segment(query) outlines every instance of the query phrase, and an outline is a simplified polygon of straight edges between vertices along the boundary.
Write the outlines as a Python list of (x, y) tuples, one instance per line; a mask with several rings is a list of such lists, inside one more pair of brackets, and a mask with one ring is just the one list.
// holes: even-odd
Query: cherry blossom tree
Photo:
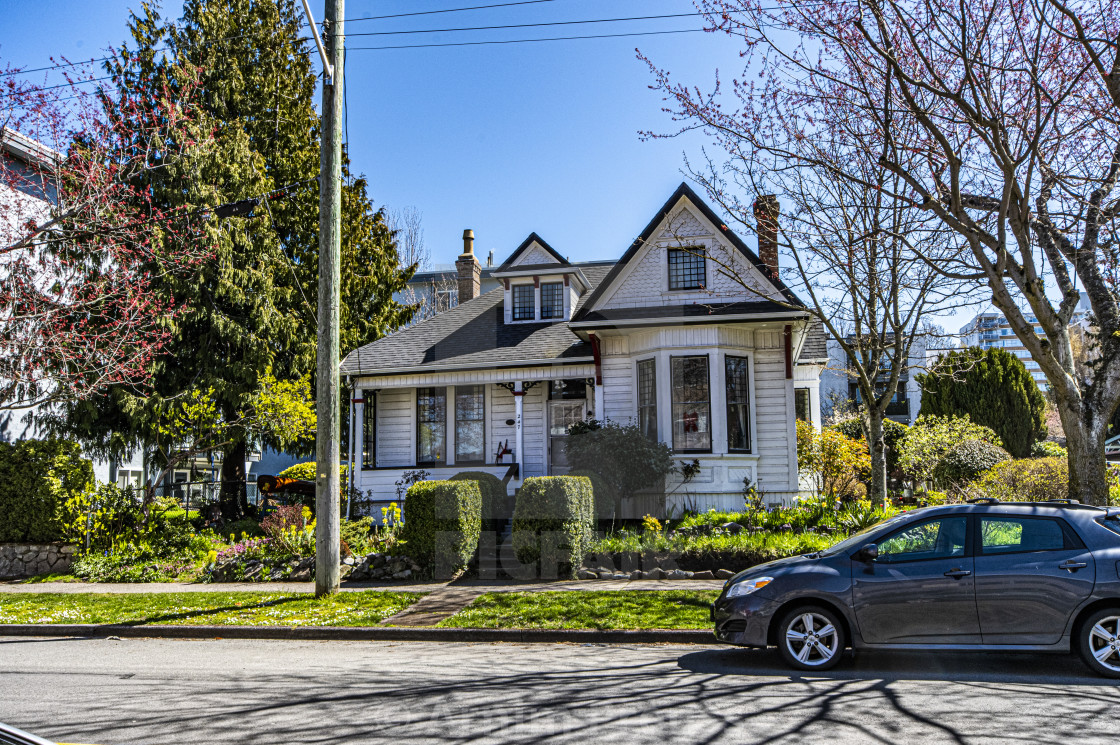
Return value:
[[(834, 180), (889, 197), (929, 216), (960, 239), (951, 256), (913, 246), (944, 279), (982, 285), (1048, 379), (1068, 440), (1071, 497), (1101, 505), (1109, 499), (1103, 447), (1110, 418), (1120, 400), (1120, 307), (1117, 303), (1117, 180), (1120, 168), (1120, 7), (1104, 0), (977, 0), (967, 3), (938, 0), (698, 0), (712, 31), (741, 39), (743, 72), (726, 90), (718, 80), (709, 92), (681, 84), (659, 69), (656, 82), (683, 128), (704, 128), (737, 161), (780, 169), (804, 166), (826, 168)], [(1084, 290), (1094, 315), (1096, 355), (1087, 380), (1078, 373), (1069, 326)], [(833, 145), (863, 155), (848, 164), (819, 156)], [(890, 175), (888, 180), (868, 180), (868, 164)]]
[(65, 399), (81, 399), (116, 383), (144, 389), (151, 361), (165, 350), (169, 338), (168, 321), (179, 311), (174, 299), (150, 291), (158, 273), (188, 273), (209, 255), (205, 210), (163, 210), (143, 185), (145, 173), (187, 160), (192, 150), (206, 147), (207, 133), (198, 131), (191, 102), (195, 89), (190, 80), (164, 85), (160, 101), (143, 101), (124, 87), (87, 88), (94, 75), (78, 66), (69, 69), (63, 86), (36, 85), (11, 66), (0, 69), (0, 244), (0, 409), (23, 408)]

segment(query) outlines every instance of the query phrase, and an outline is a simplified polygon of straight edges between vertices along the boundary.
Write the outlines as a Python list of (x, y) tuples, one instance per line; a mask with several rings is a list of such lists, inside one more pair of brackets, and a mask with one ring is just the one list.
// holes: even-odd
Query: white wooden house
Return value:
[[(507, 480), (511, 493), (525, 477), (566, 473), (564, 445), (567, 427), (586, 416), (636, 424), (649, 436), (671, 445), (680, 462), (700, 461), (700, 472), (687, 485), (670, 476), (664, 509), (741, 507), (745, 479), (758, 487), (767, 502), (788, 502), (798, 495), (795, 418), (799, 414), (819, 424), (819, 374), (824, 341), (807, 332), (810, 322), (800, 300), (777, 279), (776, 199), (762, 196), (756, 204), (763, 223), (760, 258), (685, 183), (680, 186), (620, 259), (573, 264), (533, 233), (490, 275), (501, 282), (499, 288), (478, 296), (479, 270), (469, 230), (458, 263), (460, 305), (348, 354), (340, 368), (356, 392), (351, 424), (356, 487), (386, 500), (395, 498), (394, 484), (409, 470), (422, 469), (437, 479), (466, 470), (484, 470)], [(659, 508), (660, 494), (625, 508), (631, 516)]]

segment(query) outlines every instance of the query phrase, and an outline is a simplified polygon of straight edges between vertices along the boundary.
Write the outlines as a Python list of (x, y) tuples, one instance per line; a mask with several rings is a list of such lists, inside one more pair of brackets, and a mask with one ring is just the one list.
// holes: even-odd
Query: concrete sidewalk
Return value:
[[(344, 582), (341, 586), (342, 591), (391, 591), (432, 593), (444, 590), (469, 590), (473, 593), (504, 592), (659, 590), (720, 590), (725, 580), (573, 580), (528, 582), (512, 580), (487, 580), (467, 579), (448, 582)], [(182, 592), (257, 592), (314, 593), (314, 582), (209, 583), (77, 583), (60, 582), (28, 583), (9, 581), (0, 583), (0, 593), (159, 593)]]

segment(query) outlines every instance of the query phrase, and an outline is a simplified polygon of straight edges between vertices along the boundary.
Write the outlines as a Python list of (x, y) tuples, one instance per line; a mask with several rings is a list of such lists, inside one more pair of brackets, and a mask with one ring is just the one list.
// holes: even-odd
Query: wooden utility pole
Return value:
[(340, 580), (340, 448), (339, 363), (341, 215), (342, 184), (341, 178), (344, 54), (344, 0), (325, 0), (324, 17), (325, 44), (319, 37), (307, 1), (303, 1), (324, 66), (321, 133), (318, 315), (317, 377), (316, 496), (316, 596), (338, 593)]

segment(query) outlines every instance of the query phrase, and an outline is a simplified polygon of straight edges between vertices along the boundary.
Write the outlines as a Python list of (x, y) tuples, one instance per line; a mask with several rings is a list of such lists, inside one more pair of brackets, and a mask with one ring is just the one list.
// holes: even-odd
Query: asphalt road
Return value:
[(310, 642), (278, 641), (0, 638), (0, 721), (59, 740), (104, 745), (258, 743), (269, 745), (311, 743), (775, 743), (1116, 743), (1120, 698), (1116, 683), (1094, 677), (1074, 659), (1060, 656), (862, 653), (831, 673), (813, 676), (790, 675), (774, 653), (716, 647)]

